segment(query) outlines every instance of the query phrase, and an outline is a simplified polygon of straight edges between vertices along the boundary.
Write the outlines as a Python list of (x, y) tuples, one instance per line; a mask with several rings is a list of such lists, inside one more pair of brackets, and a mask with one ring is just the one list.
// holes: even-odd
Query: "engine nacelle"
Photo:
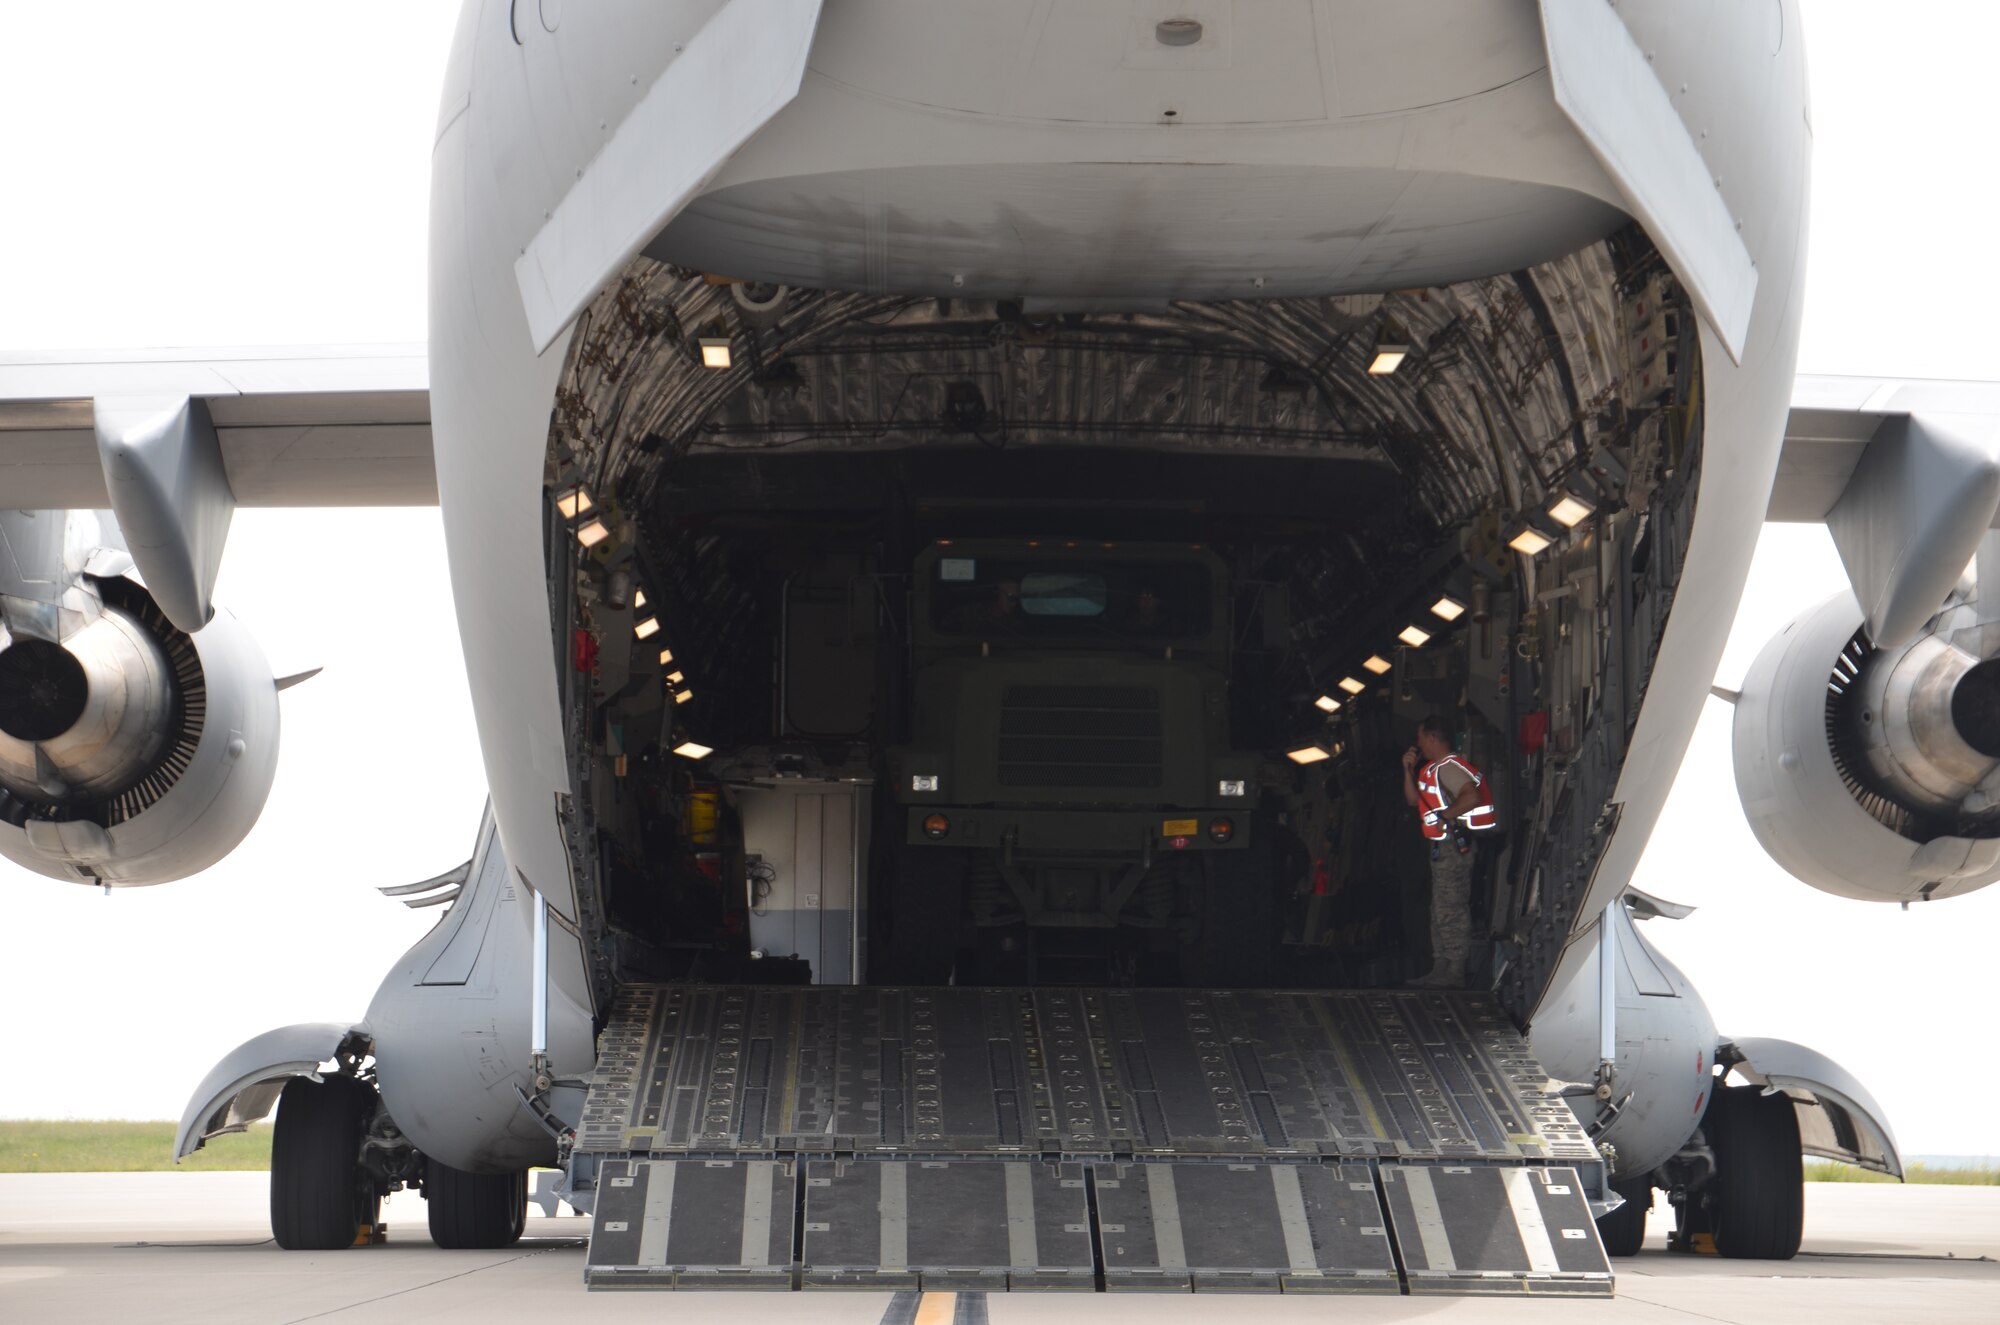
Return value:
[(1959, 895), (2000, 879), (2000, 627), (1980, 626), (1976, 609), (1961, 593), (1911, 643), (1878, 651), (1867, 642), (1861, 609), (1843, 592), (1793, 621), (1765, 647), (1751, 668), (1736, 706), (1733, 740), (1737, 786), (1747, 818), (1764, 849), (1790, 874), (1824, 891), (1859, 900), (1906, 901)]
[(0, 650), (0, 855), (50, 878), (112, 886), (157, 884), (183, 878), (215, 864), (245, 837), (261, 813), (275, 774), (279, 743), (278, 690), (260, 648), (242, 624), (222, 610), (194, 636), (173, 627), (141, 586), (120, 576), (92, 580), (95, 611), (66, 613), (61, 642), (19, 634)]

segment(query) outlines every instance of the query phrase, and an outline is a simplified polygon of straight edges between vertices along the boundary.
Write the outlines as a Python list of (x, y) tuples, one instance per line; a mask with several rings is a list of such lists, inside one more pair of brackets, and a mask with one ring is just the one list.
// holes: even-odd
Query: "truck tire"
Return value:
[(1614, 1189), (1626, 1202), (1615, 1211), (1595, 1222), (1607, 1255), (1614, 1257), (1630, 1257), (1638, 1254), (1643, 1245), (1648, 1212), (1653, 1200), (1653, 1190), (1650, 1183), (1643, 1179), (1628, 1183), (1614, 1184)]
[(1272, 984), (1278, 975), (1273, 968), (1278, 954), (1278, 919), (1275, 840), (1275, 825), (1260, 815), (1250, 825), (1252, 836), (1242, 849), (1204, 853), (1202, 933), (1188, 959), (1197, 987), (1258, 987)]
[(272, 1232), (277, 1245), (288, 1250), (333, 1250), (354, 1246), (362, 1229), (375, 1225), (380, 1197), (359, 1161), (360, 1145), (376, 1100), (374, 1089), (351, 1077), (330, 1075), (317, 1082), (307, 1077), (294, 1077), (282, 1090), (273, 1132), (269, 1197)]
[(1709, 1202), (1709, 1217), (1717, 1253), (1727, 1258), (1789, 1260), (1799, 1251), (1803, 1225), (1803, 1160), (1796, 1112), (1792, 1101), (1781, 1093), (1765, 1096), (1757, 1087), (1727, 1087), (1716, 1090), (1704, 1119), (1704, 1130), (1716, 1157), (1715, 1190)]
[(425, 1190), (429, 1231), (436, 1246), (447, 1249), (490, 1250), (511, 1246), (523, 1234), (527, 1205), (527, 1170), (489, 1174), (476, 1174), (458, 1170), (430, 1158), (426, 1163)]
[(886, 951), (876, 954), (886, 959), (887, 979), (871, 977), (869, 983), (929, 986), (944, 985), (951, 977), (964, 902), (966, 862), (961, 851), (935, 847), (905, 846), (891, 855), (893, 866), (886, 917), (888, 924)]

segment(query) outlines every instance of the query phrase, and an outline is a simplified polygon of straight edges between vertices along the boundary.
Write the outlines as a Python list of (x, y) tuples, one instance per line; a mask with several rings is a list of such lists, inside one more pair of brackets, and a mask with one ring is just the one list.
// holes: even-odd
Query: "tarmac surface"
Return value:
[(424, 1322), (428, 1325), (536, 1320), (729, 1322), (733, 1325), (790, 1325), (802, 1318), (828, 1325), (1178, 1325), (1217, 1320), (1384, 1322), (1390, 1321), (1765, 1322), (2000, 1322), (2000, 1187), (1809, 1184), (1804, 1252), (1790, 1263), (1729, 1261), (1664, 1252), (1665, 1207), (1650, 1220), (1648, 1250), (1616, 1263), (1616, 1300), (1233, 1297), (1150, 1295), (805, 1293), (801, 1294), (586, 1293), (582, 1281), (586, 1219), (530, 1217), (525, 1240), (504, 1252), (446, 1252), (429, 1242), (422, 1199), (400, 1194), (384, 1207), (389, 1241), (375, 1248), (328, 1253), (285, 1253), (269, 1242), (264, 1173), (141, 1174), (0, 1175), (0, 1322), (122, 1322), (280, 1325), (308, 1321)]

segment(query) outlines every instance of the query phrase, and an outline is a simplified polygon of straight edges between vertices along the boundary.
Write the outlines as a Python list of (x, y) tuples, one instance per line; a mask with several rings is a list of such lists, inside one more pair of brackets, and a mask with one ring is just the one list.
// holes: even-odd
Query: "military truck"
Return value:
[(1269, 828), (1257, 823), (1257, 755), (1232, 746), (1229, 717), (1233, 598), (1227, 564), (1207, 547), (1049, 538), (934, 542), (917, 556), (911, 572), (909, 742), (887, 752), (881, 798), (894, 822), (878, 857), (887, 878), (876, 955), (912, 981), (940, 979), (955, 962), (959, 976), (984, 982), (1256, 980), (1272, 942)]

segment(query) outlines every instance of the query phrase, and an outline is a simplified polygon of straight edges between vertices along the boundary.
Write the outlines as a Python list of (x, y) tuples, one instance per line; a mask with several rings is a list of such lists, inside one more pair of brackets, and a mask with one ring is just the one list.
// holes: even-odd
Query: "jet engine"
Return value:
[(1910, 901), (1963, 894), (2000, 879), (2000, 624), (1984, 624), (1969, 579), (1914, 640), (1894, 649), (1873, 648), (1854, 597), (1844, 592), (1805, 613), (1767, 644), (1750, 670), (1736, 705), (1733, 737), (1735, 776), (1746, 815), (1763, 848), (1792, 875), (1827, 892), (1859, 900)]
[(90, 577), (87, 592), (68, 594), (57, 628), (42, 635), (0, 633), (0, 855), (51, 878), (110, 886), (156, 884), (189, 876), (220, 860), (246, 836), (261, 812), (275, 773), (279, 733), (278, 688), (257, 643), (235, 618), (220, 610), (196, 635), (175, 628), (140, 585), (123, 577)]

